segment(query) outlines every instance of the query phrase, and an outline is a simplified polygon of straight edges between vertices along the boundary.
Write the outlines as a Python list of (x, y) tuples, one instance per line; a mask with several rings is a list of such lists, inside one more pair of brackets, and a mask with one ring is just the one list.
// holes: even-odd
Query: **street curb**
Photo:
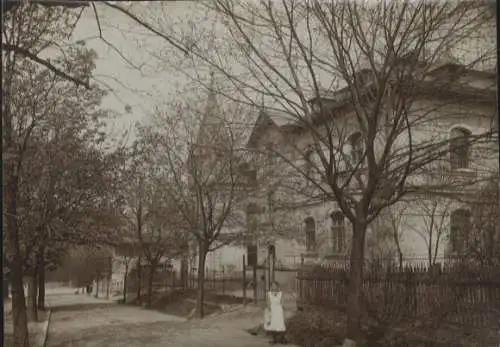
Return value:
[(41, 344), (37, 344), (42, 347), (45, 347), (48, 339), (48, 330), (51, 318), (52, 312), (53, 311), (49, 309), (49, 313), (48, 318), (44, 325)]

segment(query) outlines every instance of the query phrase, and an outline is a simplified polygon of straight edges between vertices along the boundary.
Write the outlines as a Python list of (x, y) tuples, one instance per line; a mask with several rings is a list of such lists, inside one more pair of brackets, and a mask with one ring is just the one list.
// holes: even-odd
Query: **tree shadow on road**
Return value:
[(111, 302), (107, 302), (105, 303), (90, 303), (84, 304), (78, 303), (80, 304), (63, 305), (59, 306), (51, 307), (51, 309), (53, 313), (59, 312), (74, 311), (80, 311), (78, 312), (97, 309), (103, 308), (107, 308), (111, 306), (115, 306), (118, 304)]

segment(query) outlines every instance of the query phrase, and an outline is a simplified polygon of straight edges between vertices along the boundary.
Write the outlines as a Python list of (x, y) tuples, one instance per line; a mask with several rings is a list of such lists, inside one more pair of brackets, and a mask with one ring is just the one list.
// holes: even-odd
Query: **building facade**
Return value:
[[(386, 208), (370, 225), (366, 240), (366, 256), (371, 259), (416, 260), (432, 263), (470, 252), (477, 227), (482, 222), (474, 216), (481, 205), (481, 196), (488, 184), (497, 185), (498, 167), (498, 149), (496, 137), (489, 133), (494, 130), (495, 108), (495, 74), (467, 69), (452, 62), (446, 62), (428, 69), (428, 75), (420, 81), (419, 92), (412, 104), (411, 118), (414, 122), (411, 133), (413, 143), (439, 147), (425, 165), (411, 170), (404, 182), (408, 193)], [(348, 149), (344, 151), (352, 162), (363, 161), (363, 137), (352, 118), (355, 113), (349, 99), (330, 94), (324, 96), (323, 105), (328, 105), (332, 117), (318, 120), (316, 128), (302, 126), (285, 115), (262, 109), (256, 122), (247, 146), (256, 154), (256, 172), (261, 191), (260, 198), (252, 197), (247, 206), (248, 230), (254, 235), (261, 255), (265, 255), (272, 244), (279, 265), (297, 265), (303, 256), (310, 261), (329, 261), (345, 262), (348, 258), (353, 225), (342, 212), (335, 199), (323, 195), (325, 172), (319, 158), (311, 158), (315, 153), (311, 148), (315, 131), (321, 132), (323, 128), (336, 129), (346, 140), (335, 139), (334, 143), (343, 143)], [(392, 148), (395, 152), (410, 145), (406, 136), (400, 136)], [(342, 170), (346, 168), (341, 157), (333, 170)], [(356, 190), (354, 179), (345, 189)], [(486, 239), (480, 235), (479, 245), (483, 247)], [(489, 232), (497, 240), (498, 231)], [(348, 172), (363, 172), (362, 167)], [(450, 81), (444, 89), (442, 81)], [(495, 204), (497, 200), (492, 199), (487, 204)], [(324, 123), (335, 122), (333, 127)]]

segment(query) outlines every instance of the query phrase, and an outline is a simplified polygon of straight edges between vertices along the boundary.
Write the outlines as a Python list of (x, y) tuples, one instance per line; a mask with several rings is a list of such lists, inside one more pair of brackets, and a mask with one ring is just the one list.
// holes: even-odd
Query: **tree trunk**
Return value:
[(37, 301), (38, 305), (38, 309), (43, 310), (45, 310), (45, 261), (44, 252), (42, 251), (39, 257), (38, 268), (38, 299)]
[(188, 256), (187, 254), (183, 254), (181, 260), (181, 284), (183, 289), (187, 289), (188, 287)]
[(150, 266), (148, 276), (148, 285), (147, 292), (148, 290), (147, 307), (151, 308), (150, 307), (152, 306), (153, 290), (153, 284), (154, 276), (157, 265), (157, 264), (153, 262), (154, 263), (150, 263)]
[(34, 321), (38, 320), (37, 300), (38, 290), (38, 271), (36, 261), (35, 261), (33, 266), (33, 270), (31, 278), (29, 279), (28, 288), (28, 297), (29, 319)]
[(399, 236), (399, 232), (398, 228), (394, 225), (393, 226), (393, 234), (394, 240), (396, 247), (398, 255), (398, 263), (400, 270), (403, 266), (403, 255), (400, 242)]
[(432, 251), (432, 247), (433, 246), (429, 245), (428, 250), (428, 264), (429, 268), (431, 268), (433, 263)]
[(98, 298), (99, 296), (99, 277), (97, 277), (96, 280), (96, 289), (95, 298)]
[(137, 267), (137, 301), (140, 306), (141, 303), (141, 299), (142, 281), (142, 274), (141, 257), (138, 258)]
[(4, 301), (9, 299), (9, 275), (5, 276), (4, 275), (2, 279), (3, 283), (3, 299)]
[(105, 287), (106, 293), (106, 299), (109, 299), (110, 297), (110, 287), (112, 278), (109, 276), (107, 276), (106, 279), (106, 289)]
[(197, 311), (199, 318), (204, 318), (204, 298), (205, 268), (205, 264), (207, 252), (204, 242), (199, 242), (198, 265), (198, 273), (197, 284), (198, 288), (197, 299)]
[[(14, 340), (13, 347), (29, 347), (29, 334), (27, 325), (28, 321), (25, 298), (22, 274), (22, 266), (19, 266), (15, 260), (13, 264), (14, 271), (12, 271), (12, 311), (14, 326)], [(17, 269), (18, 265), (20, 269)]]
[(354, 229), (350, 257), (350, 275), (348, 289), (349, 294), (348, 296), (347, 319), (347, 335), (344, 344), (345, 347), (355, 346), (360, 343), (362, 333), (361, 329), (362, 309), (362, 292), (363, 276), (364, 254), (366, 227), (366, 223), (356, 220), (354, 224)]
[(123, 286), (123, 303), (126, 303), (127, 301), (127, 288), (128, 282), (127, 284), (128, 275), (128, 271), (130, 259), (125, 259), (125, 270)]
[(29, 347), (29, 340), (28, 323), (25, 298), (23, 282), (23, 257), (21, 251), (17, 218), (17, 190), (18, 180), (13, 175), (15, 171), (13, 165), (9, 164), (6, 169), (5, 176), (7, 176), (5, 188), (6, 217), (7, 245), (12, 252), (13, 256), (10, 275), (12, 290), (12, 302), (13, 326), (13, 347)]

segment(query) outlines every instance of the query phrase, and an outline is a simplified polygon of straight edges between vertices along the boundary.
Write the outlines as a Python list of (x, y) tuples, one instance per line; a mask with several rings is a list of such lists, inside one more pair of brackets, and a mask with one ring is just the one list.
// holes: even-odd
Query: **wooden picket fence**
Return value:
[[(373, 268), (365, 270), (363, 281), (363, 295), (365, 312), (370, 316), (387, 321), (393, 320), (426, 321), (432, 320), (435, 324), (442, 323), (464, 326), (485, 327), (500, 323), (500, 266), (480, 267), (475, 266), (464, 267), (450, 266), (430, 268), (422, 263), (401, 268), (395, 267)], [(299, 308), (310, 309), (317, 307), (345, 310), (348, 297), (348, 265), (337, 266), (323, 265), (300, 269), (297, 276), (298, 299), (297, 304)]]
[[(241, 291), (248, 286), (251, 277), (249, 274), (245, 274), (242, 270), (236, 271), (228, 271), (223, 267), (219, 270), (213, 270), (205, 269), (205, 279), (204, 286), (205, 290), (218, 294), (227, 295), (237, 291)], [(197, 288), (197, 273), (196, 269), (191, 269), (189, 276), (189, 288)]]

